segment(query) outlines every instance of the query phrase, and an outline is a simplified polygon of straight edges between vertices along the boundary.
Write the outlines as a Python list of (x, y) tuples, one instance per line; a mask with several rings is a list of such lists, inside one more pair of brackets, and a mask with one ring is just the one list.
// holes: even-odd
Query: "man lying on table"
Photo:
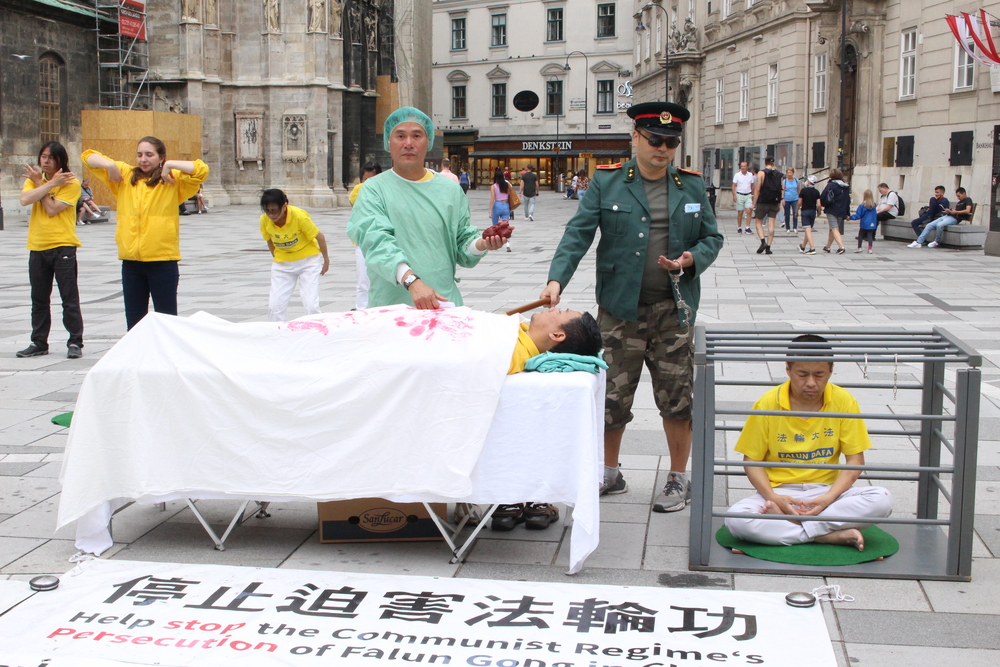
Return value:
[[(521, 323), (508, 375), (523, 372), (529, 359), (547, 352), (595, 357), (600, 357), (603, 345), (600, 329), (592, 315), (575, 311), (550, 308), (533, 315), (528, 323)], [(559, 518), (558, 508), (551, 503), (529, 503), (502, 504), (493, 512), (491, 526), (493, 530), (511, 531), (517, 524), (524, 523), (527, 529), (545, 529)], [(467, 517), (469, 525), (478, 523), (483, 516), (478, 506), (460, 502), (456, 507), (455, 518), (456, 524)]]
[[(726, 526), (733, 535), (744, 540), (773, 545), (791, 545), (811, 542), (850, 545), (863, 552), (865, 540), (858, 530), (892, 514), (892, 496), (886, 488), (867, 486), (853, 487), (861, 471), (746, 467), (746, 475), (757, 492), (752, 496), (731, 506), (729, 512), (815, 516), (839, 516), (858, 517), (856, 522), (774, 520), (751, 518), (726, 518)], [(864, 465), (864, 451), (872, 446), (863, 419), (751, 415), (747, 419), (735, 449), (744, 455), (744, 461), (840, 463), (840, 452), (845, 453), (847, 465)], [(789, 381), (769, 391), (753, 405), (753, 410), (848, 413), (860, 413), (858, 403), (849, 392), (829, 382), (833, 368), (832, 361), (786, 361)], [(807, 334), (793, 338), (791, 349), (794, 356), (830, 356), (822, 347), (794, 347), (802, 343), (828, 343), (822, 336)]]

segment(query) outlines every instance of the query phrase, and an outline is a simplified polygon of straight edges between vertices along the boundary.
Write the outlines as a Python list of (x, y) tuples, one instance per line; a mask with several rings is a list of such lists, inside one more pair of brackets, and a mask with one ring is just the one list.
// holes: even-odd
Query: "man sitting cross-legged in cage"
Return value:
[[(732, 506), (728, 512), (814, 516), (858, 517), (856, 521), (805, 521), (746, 518), (726, 518), (726, 526), (733, 535), (744, 540), (773, 545), (791, 545), (811, 542), (850, 545), (863, 552), (864, 540), (859, 530), (892, 514), (892, 496), (886, 488), (854, 485), (862, 471), (823, 469), (745, 467), (746, 476), (758, 492)], [(747, 420), (735, 449), (749, 461), (839, 464), (842, 452), (848, 465), (864, 465), (864, 452), (872, 446), (864, 421), (852, 418), (751, 415)], [(770, 390), (753, 405), (754, 410), (807, 412), (860, 413), (858, 403), (849, 392), (829, 382), (833, 369), (833, 361), (786, 361), (787, 382)], [(807, 333), (793, 338), (789, 356), (832, 356), (825, 338)]]

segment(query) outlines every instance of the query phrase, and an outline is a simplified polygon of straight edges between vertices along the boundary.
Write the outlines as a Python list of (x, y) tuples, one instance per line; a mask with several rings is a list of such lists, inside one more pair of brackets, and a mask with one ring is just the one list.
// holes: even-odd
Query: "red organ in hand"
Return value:
[(498, 223), (490, 227), (483, 231), (482, 236), (484, 239), (495, 236), (499, 236), (505, 239), (509, 239), (512, 235), (513, 229), (509, 224), (509, 220), (505, 219), (501, 219)]

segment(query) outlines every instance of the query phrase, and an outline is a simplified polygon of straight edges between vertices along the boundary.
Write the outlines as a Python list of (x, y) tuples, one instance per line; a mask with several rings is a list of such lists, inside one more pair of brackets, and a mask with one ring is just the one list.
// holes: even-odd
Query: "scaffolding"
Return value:
[[(829, 344), (791, 343), (800, 330), (708, 331), (699, 325), (695, 330), (692, 500), (689, 565), (692, 570), (781, 574), (965, 581), (971, 580), (974, 511), (982, 357), (950, 333), (937, 327), (929, 331), (843, 329), (808, 332), (822, 335)], [(764, 561), (735, 553), (717, 543), (715, 537), (725, 518), (747, 516), (724, 510), (730, 503), (725, 480), (717, 488), (716, 480), (745, 475), (745, 466), (863, 471), (858, 483), (873, 479), (916, 484), (915, 507), (894, 506), (895, 516), (875, 522), (899, 541), (900, 552), (884, 560), (829, 568)], [(863, 413), (832, 416), (863, 419), (880, 424), (870, 429), (877, 453), (880, 439), (905, 438), (918, 447), (912, 464), (867, 463), (863, 466), (751, 462), (729, 459), (725, 432), (741, 432), (745, 418), (753, 414), (812, 417), (831, 413), (753, 411), (741, 407), (751, 390), (740, 388), (774, 386), (768, 363), (815, 360), (825, 360), (857, 363), (864, 381), (850, 381), (856, 370), (837, 371), (848, 377), (837, 386), (856, 391)], [(757, 518), (848, 521), (841, 517), (786, 517), (782, 515), (753, 515)], [(892, 367), (891, 384), (887, 373), (880, 378), (870, 377), (868, 366)], [(889, 411), (864, 409), (881, 402)], [(823, 351), (803, 352), (802, 347), (822, 347)], [(954, 385), (945, 375), (953, 368)], [(899, 379), (900, 370), (914, 377)]]
[(98, 49), (100, 109), (148, 110), (152, 107), (148, 79), (149, 49), (145, 38), (146, 24), (145, 5), (132, 3), (127, 0), (96, 0), (96, 28)]

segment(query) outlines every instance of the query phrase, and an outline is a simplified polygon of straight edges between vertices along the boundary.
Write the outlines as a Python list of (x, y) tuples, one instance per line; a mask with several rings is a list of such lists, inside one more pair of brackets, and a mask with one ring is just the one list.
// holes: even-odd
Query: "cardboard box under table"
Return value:
[(379, 498), (367, 498), (318, 503), (319, 527), (319, 538), (321, 543), (339, 543), (403, 541), (440, 541), (444, 539), (429, 512), (434, 512), (442, 519), (447, 519), (447, 505), (442, 503), (395, 503)]

